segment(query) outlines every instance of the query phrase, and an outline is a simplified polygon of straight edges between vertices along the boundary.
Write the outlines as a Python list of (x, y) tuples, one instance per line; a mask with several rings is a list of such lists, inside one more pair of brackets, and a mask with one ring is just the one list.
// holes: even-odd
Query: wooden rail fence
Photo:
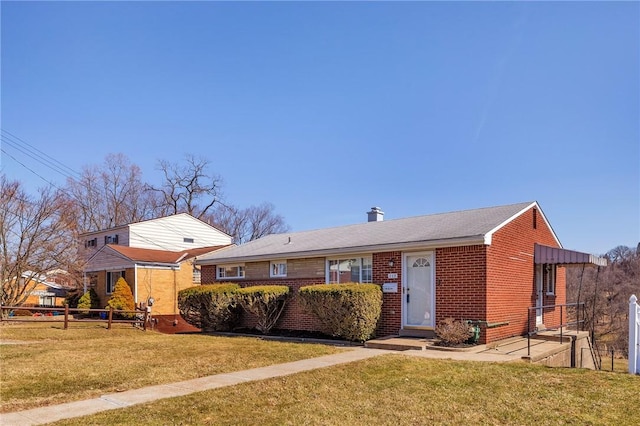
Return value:
[[(42, 317), (46, 317), (47, 322), (64, 322), (64, 329), (68, 329), (69, 322), (106, 322), (109, 331), (114, 323), (128, 323), (141, 326), (145, 332), (150, 319), (148, 310), (116, 310), (112, 308), (106, 309), (86, 309), (70, 308), (67, 304), (62, 307), (34, 307), (12, 306), (0, 306), (0, 321), (5, 322), (31, 322), (42, 321)], [(25, 311), (35, 312), (30, 316), (16, 315), (12, 315), (12, 312), (21, 311)], [(114, 319), (114, 314), (120, 317), (133, 314), (135, 318), (127, 319)], [(91, 313), (104, 314), (97, 318), (85, 318), (84, 316)]]

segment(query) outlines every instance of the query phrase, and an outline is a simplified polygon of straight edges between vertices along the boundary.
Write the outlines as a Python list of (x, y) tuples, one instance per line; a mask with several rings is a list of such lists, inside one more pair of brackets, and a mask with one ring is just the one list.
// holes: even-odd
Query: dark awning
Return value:
[(590, 254), (566, 249), (535, 244), (534, 253), (534, 263), (537, 264), (575, 265), (607, 266), (607, 259)]

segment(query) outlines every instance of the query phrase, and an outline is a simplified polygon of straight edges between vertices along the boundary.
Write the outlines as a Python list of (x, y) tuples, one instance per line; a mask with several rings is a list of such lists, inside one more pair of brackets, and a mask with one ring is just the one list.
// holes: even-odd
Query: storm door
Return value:
[(433, 252), (424, 253), (407, 254), (405, 258), (405, 281), (403, 290), (404, 326), (413, 327), (434, 327), (435, 311), (434, 276)]

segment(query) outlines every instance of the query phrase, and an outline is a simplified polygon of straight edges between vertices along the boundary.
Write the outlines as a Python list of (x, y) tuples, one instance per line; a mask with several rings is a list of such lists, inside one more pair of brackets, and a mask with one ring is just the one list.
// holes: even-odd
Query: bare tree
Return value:
[(148, 185), (147, 189), (156, 193), (159, 199), (156, 211), (156, 215), (163, 216), (185, 212), (197, 218), (203, 218), (220, 201), (221, 195), (222, 178), (208, 170), (210, 162), (203, 158), (197, 158), (192, 155), (186, 155), (184, 164), (174, 163), (164, 160), (158, 161), (158, 167), (164, 176), (164, 182), (158, 187)]
[(131, 162), (124, 154), (108, 154), (102, 166), (85, 166), (79, 179), (67, 179), (67, 193), (76, 218), (77, 228), (79, 233), (94, 231), (152, 218), (154, 204), (153, 195), (148, 193), (142, 180), (142, 173), (139, 167)]
[(638, 294), (640, 290), (640, 254), (637, 250), (622, 246), (618, 246), (608, 252), (605, 256), (609, 262), (607, 267), (567, 268), (567, 292), (568, 300), (585, 302), (585, 312), (586, 328), (594, 331), (595, 337), (608, 347), (613, 347), (623, 352), (627, 350), (628, 317), (628, 301), (631, 294)]
[(2, 290), (0, 297), (0, 303), (4, 305), (19, 305), (24, 302), (38, 282), (46, 273), (59, 268), (67, 270), (75, 264), (76, 254), (76, 238), (70, 231), (73, 227), (71, 223), (70, 206), (67, 198), (62, 196), (60, 192), (51, 188), (41, 189), (38, 197), (32, 198), (24, 190), (19, 181), (9, 181), (5, 175), (0, 175), (0, 254)]
[(273, 204), (265, 202), (257, 206), (251, 206), (245, 209), (239, 209), (233, 206), (225, 205), (219, 205), (215, 212), (207, 217), (212, 224), (233, 237), (233, 241), (238, 244), (254, 240), (270, 234), (287, 232), (289, 228), (281, 215), (275, 213), (275, 209)]

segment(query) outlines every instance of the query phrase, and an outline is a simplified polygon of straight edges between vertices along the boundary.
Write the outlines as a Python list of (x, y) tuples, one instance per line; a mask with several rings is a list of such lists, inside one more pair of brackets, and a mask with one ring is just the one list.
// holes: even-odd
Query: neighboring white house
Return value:
[(130, 287), (136, 303), (147, 303), (154, 300), (154, 314), (177, 316), (177, 295), (180, 290), (200, 283), (200, 268), (193, 263), (197, 257), (231, 245), (232, 238), (225, 233), (187, 214), (183, 213), (175, 215), (129, 224), (105, 230), (80, 235), (80, 242), (86, 262), (84, 266), (84, 279), (85, 291), (90, 287), (94, 288), (102, 305), (106, 304), (114, 290), (117, 280), (122, 277)]
[(104, 230), (81, 234), (80, 239), (81, 246), (84, 247), (84, 257), (88, 259), (104, 245), (109, 244), (156, 250), (179, 251), (203, 247), (229, 245), (232, 239), (229, 235), (202, 221), (186, 213), (173, 215), (120, 226)]

